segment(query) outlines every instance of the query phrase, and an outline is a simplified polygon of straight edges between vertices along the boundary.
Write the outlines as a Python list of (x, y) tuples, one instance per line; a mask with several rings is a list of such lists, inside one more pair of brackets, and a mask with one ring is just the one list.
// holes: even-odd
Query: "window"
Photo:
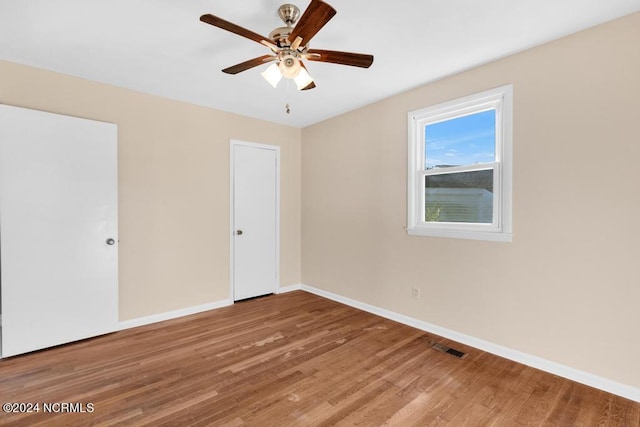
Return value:
[(407, 233), (413, 235), (474, 239), (479, 240), (511, 241), (512, 111), (512, 86), (508, 85), (471, 96), (437, 105), (409, 113), (408, 164), (408, 213)]

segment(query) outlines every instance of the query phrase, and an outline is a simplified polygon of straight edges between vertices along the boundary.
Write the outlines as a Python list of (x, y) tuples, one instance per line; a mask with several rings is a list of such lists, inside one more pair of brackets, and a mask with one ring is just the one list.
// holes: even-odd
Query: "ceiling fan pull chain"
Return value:
[(291, 111), (289, 103), (290, 99), (290, 81), (288, 78), (286, 81), (286, 86), (285, 90), (286, 96), (286, 101), (285, 110), (286, 114), (290, 114)]

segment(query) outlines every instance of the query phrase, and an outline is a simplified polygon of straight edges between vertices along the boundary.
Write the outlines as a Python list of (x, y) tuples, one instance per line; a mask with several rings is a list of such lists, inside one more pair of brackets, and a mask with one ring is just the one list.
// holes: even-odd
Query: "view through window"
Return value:
[(430, 124), (425, 126), (425, 222), (493, 223), (493, 209), (495, 146), (495, 109), (485, 111)]

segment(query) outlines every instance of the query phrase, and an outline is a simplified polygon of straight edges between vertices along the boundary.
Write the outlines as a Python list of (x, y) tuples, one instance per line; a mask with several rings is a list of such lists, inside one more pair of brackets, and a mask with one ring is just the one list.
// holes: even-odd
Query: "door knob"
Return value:
[(109, 238), (106, 240), (106, 244), (109, 245), (113, 245), (115, 244), (115, 240), (113, 238)]
[(237, 230), (236, 233), (236, 235), (242, 235), (243, 233), (243, 231), (241, 230)]

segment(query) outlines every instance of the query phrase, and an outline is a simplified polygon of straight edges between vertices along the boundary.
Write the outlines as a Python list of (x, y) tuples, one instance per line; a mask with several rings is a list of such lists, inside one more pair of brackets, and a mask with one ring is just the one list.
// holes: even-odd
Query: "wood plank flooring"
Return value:
[[(222, 309), (129, 330), (0, 361), (0, 402), (40, 402), (40, 413), (14, 414), (0, 413), (0, 425), (50, 425), (257, 426), (382, 426), (640, 426), (640, 404), (615, 396), (423, 332), (301, 291), (244, 301)], [(93, 413), (43, 413), (42, 403), (71, 403), (93, 405)], [(430, 348), (436, 341), (469, 353), (463, 360)]]

